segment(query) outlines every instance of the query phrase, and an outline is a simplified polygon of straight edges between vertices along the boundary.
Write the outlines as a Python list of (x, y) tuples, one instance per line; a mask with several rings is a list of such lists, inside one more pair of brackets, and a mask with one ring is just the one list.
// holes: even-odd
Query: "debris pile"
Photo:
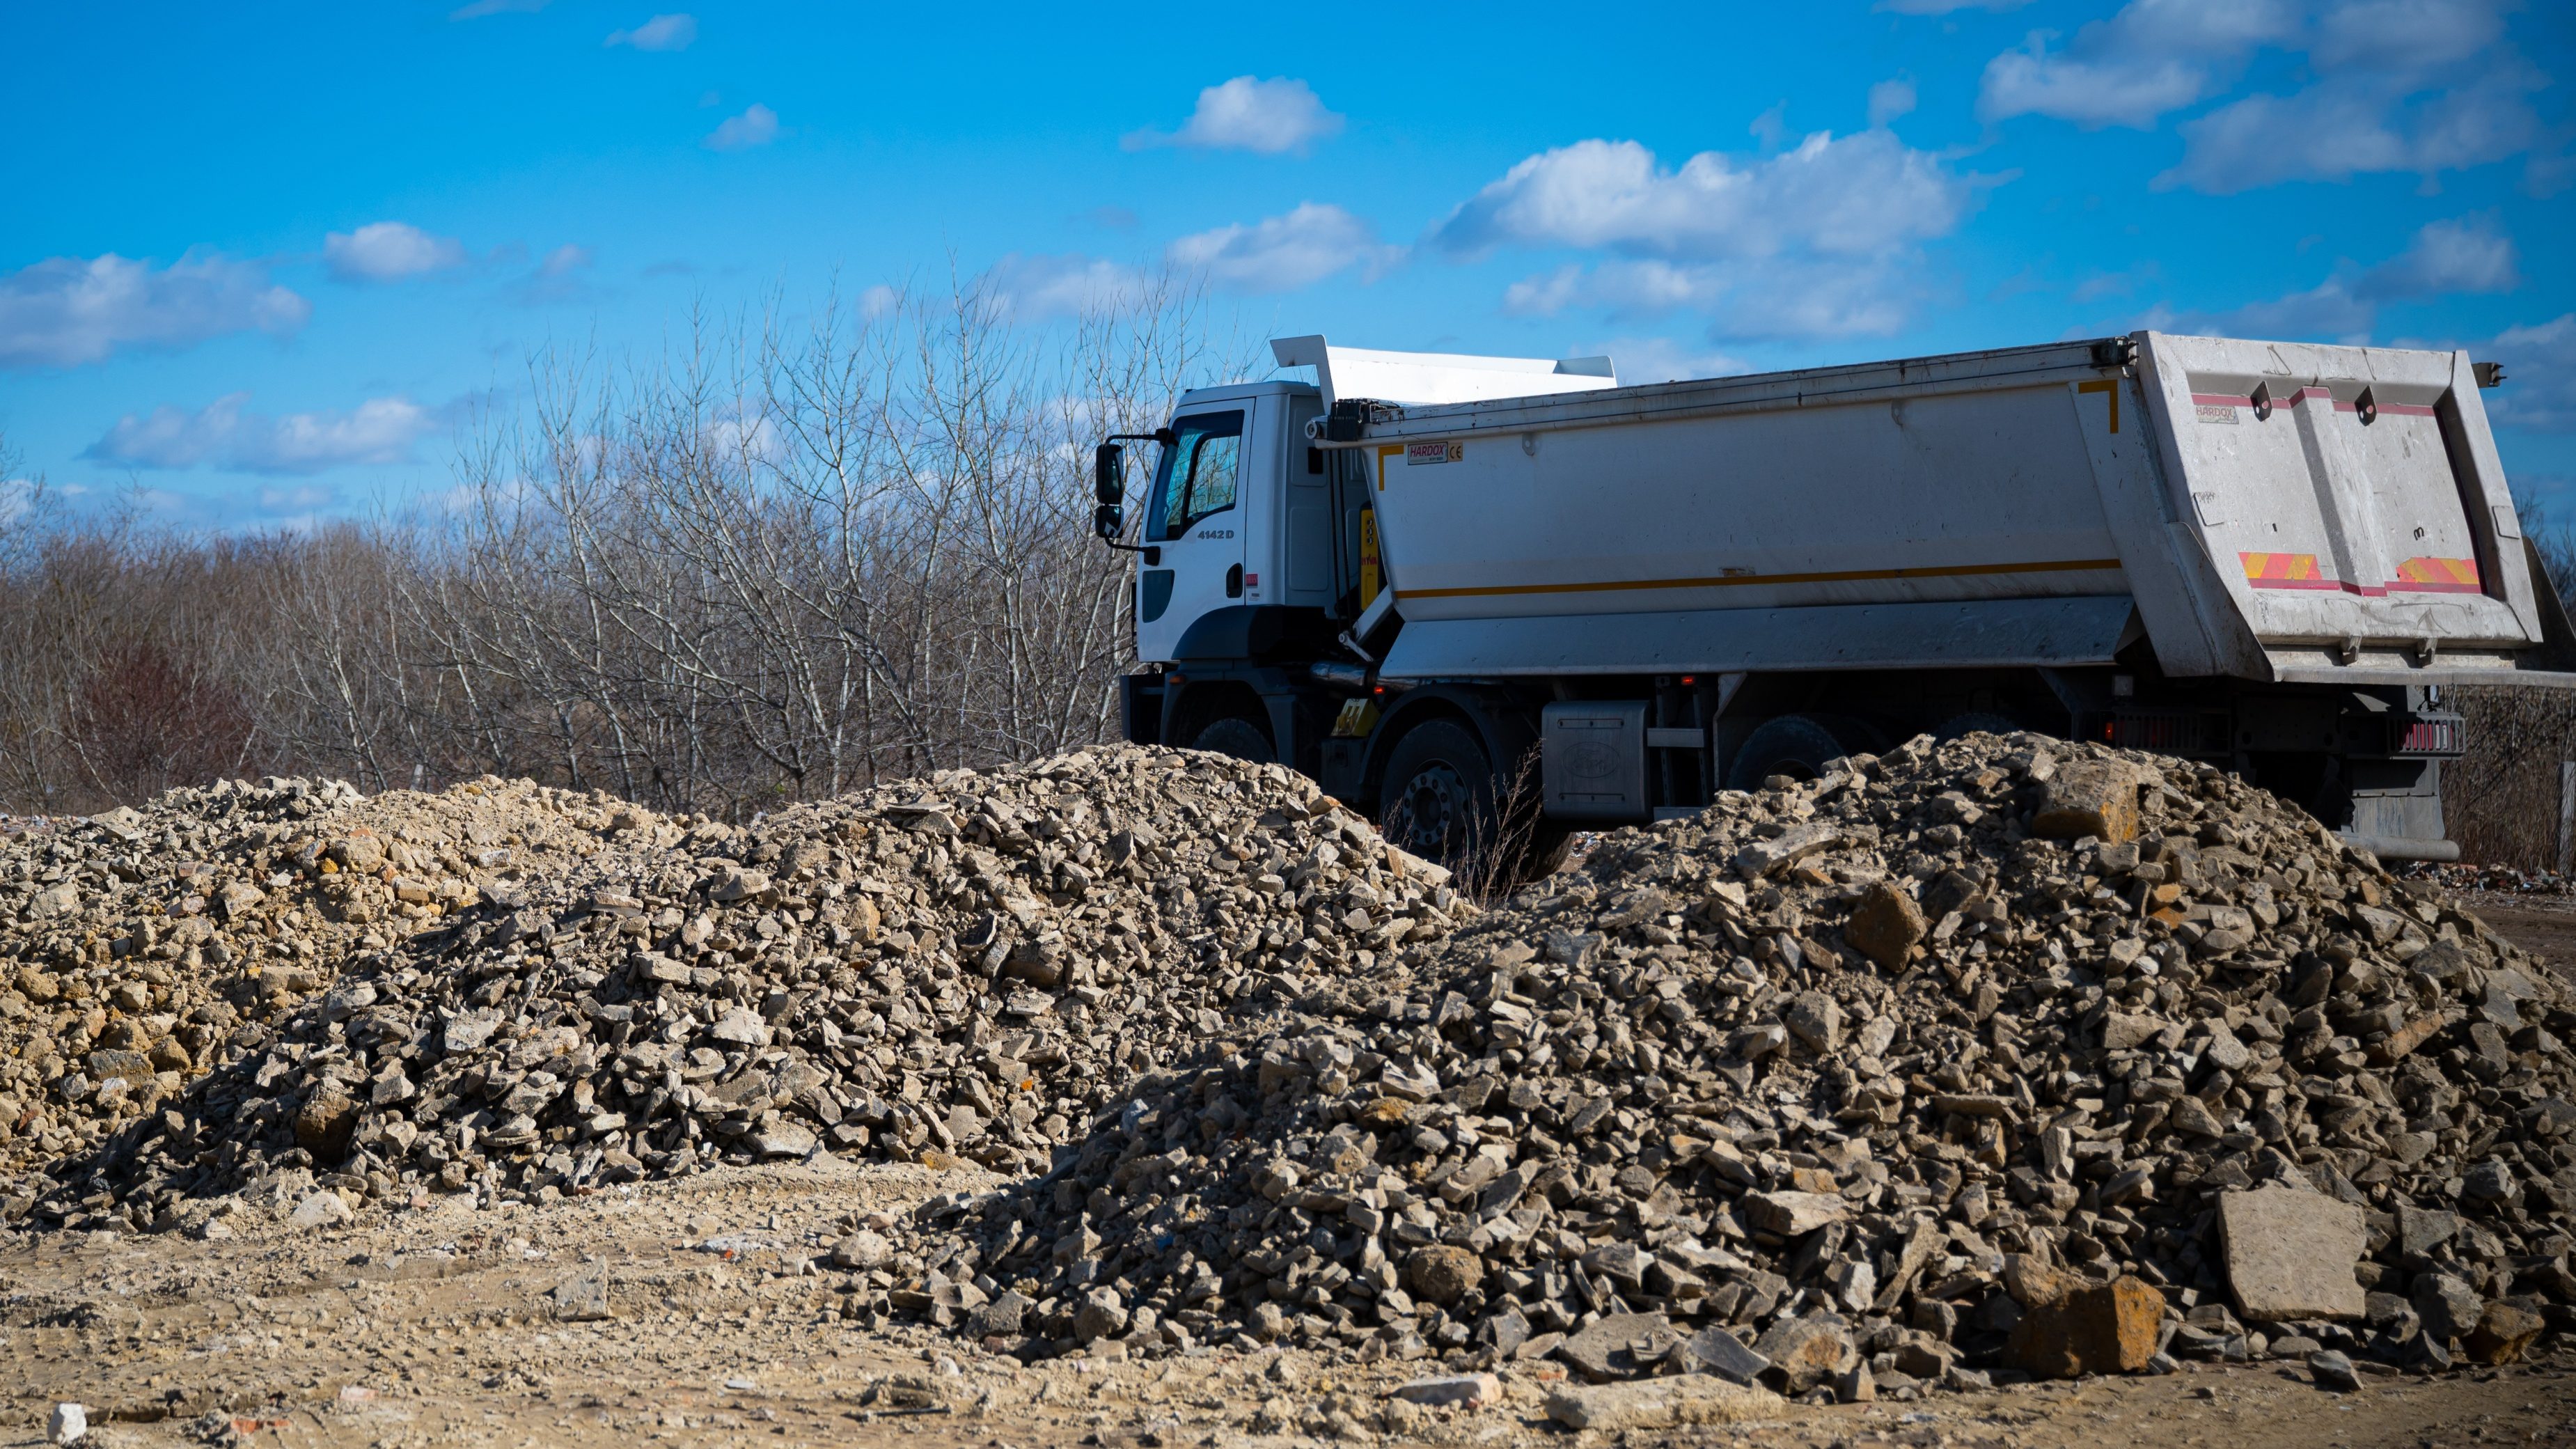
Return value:
[[(225, 1230), (209, 1200), (246, 1194), (310, 1226), (443, 1192), (532, 1201), (638, 1178), (818, 1152), (985, 1165), (1023, 1180), (857, 1227), (829, 1256), (844, 1318), (913, 1315), (1030, 1357), (1116, 1340), (1142, 1352), (1276, 1340), (1478, 1370), (1550, 1354), (1594, 1384), (1689, 1373), (1846, 1400), (2028, 1375), (2161, 1369), (2182, 1358), (2312, 1357), (2319, 1375), (2512, 1358), (2576, 1319), (2568, 1224), (2576, 1207), (2576, 1010), (2543, 968), (2422, 883), (2394, 878), (2295, 810), (2210, 767), (2028, 736), (1975, 736), (1844, 761), (1673, 822), (1601, 836), (1582, 863), (1483, 913), (1293, 772), (1186, 752), (1117, 746), (802, 805), (743, 829), (495, 779), (430, 797), (283, 780), (168, 795), (147, 809), (0, 846), (0, 1216), (47, 1226)], [(1654, 1413), (1718, 1412), (1657, 1388)]]
[[(625, 807), (600, 824), (659, 844), (568, 859), (508, 881), (474, 881), (480, 905), (354, 958), (318, 996), (225, 1038), (226, 1065), (182, 1091), (162, 1090), (146, 1114), (23, 1192), (40, 1221), (201, 1224), (190, 1202), (257, 1182), (290, 1199), (312, 1186), (349, 1202), (469, 1190), (491, 1199), (539, 1198), (716, 1163), (834, 1151), (1037, 1172), (1134, 1080), (1225, 1032), (1229, 1016), (1285, 983), (1371, 968), (1449, 930), (1457, 903), (1438, 868), (1402, 855), (1292, 772), (1211, 756), (1117, 746), (989, 772), (962, 771), (783, 812), (748, 827), (665, 821)], [(308, 868), (267, 878), (264, 897), (292, 903), (332, 888), (327, 864), (360, 848), (325, 821), (296, 854)]]
[[(273, 778), (167, 792), (148, 805), (81, 819), (30, 821), (0, 844), (0, 1184), (97, 1147), (120, 1130), (176, 1104), (190, 1085), (332, 984), (349, 961), (390, 959), (417, 932), (435, 929), (574, 864), (655, 852), (680, 834), (619, 803), (488, 778), (435, 796), (398, 791), (366, 799), (344, 782)], [(0, 1216), (24, 1211), (0, 1189)]]
[(2538, 964), (2426, 890), (2395, 879), (2297, 811), (2210, 767), (2035, 738), (1978, 735), (1840, 763), (1820, 780), (1728, 796), (1696, 818), (1605, 835), (1584, 862), (1456, 931), (1436, 953), (1316, 982), (1283, 1013), (1213, 1037), (1195, 1059), (1145, 1076), (1089, 1120), (1077, 1151), (1037, 1183), (935, 1200), (899, 1232), (856, 1234), (841, 1254), (853, 1311), (916, 1313), (1008, 1350), (1040, 1356), (1111, 1338), (1154, 1350), (1245, 1338), (1478, 1365), (1551, 1353), (1591, 1381), (1694, 1371), (1847, 1399), (1977, 1383), (1997, 1367), (2050, 1376), (2329, 1351), (2395, 1363), (2509, 1359), (2570, 1315), (2569, 1227), (2576, 1204), (2576, 1016)]

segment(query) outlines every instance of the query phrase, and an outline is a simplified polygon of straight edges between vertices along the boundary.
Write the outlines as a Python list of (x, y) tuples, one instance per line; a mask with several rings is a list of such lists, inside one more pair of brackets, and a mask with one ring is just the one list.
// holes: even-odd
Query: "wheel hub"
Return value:
[(1464, 777), (1446, 764), (1434, 764), (1418, 772), (1406, 783), (1387, 819), (1385, 834), (1409, 852), (1433, 861), (1447, 860), (1472, 844), (1467, 838), (1473, 807), (1472, 790)]

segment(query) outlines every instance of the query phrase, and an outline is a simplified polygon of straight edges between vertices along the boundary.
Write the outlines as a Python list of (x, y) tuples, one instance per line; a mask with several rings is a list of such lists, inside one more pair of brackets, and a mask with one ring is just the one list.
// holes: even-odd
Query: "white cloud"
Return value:
[(640, 51), (673, 52), (684, 50), (697, 39), (697, 23), (692, 15), (686, 13), (657, 14), (641, 25), (612, 32), (603, 43), (604, 47), (629, 47)]
[(587, 300), (596, 295), (586, 276), (594, 264), (594, 253), (588, 248), (568, 243), (556, 247), (543, 258), (534, 272), (508, 289), (508, 295), (521, 305), (532, 306)]
[(2356, 295), (2349, 284), (2340, 279), (2330, 279), (2316, 287), (2218, 313), (2196, 314), (2183, 330), (2266, 340), (2321, 340), (2359, 345), (2368, 343), (2377, 310), (2369, 300)]
[(295, 292), (270, 282), (265, 266), (193, 251), (166, 268), (108, 253), (93, 259), (60, 257), (38, 262), (0, 278), (0, 370), (76, 366), (101, 361), (123, 347), (184, 348), (223, 334), (254, 329), (282, 336), (299, 330), (310, 317), (311, 305)]
[(2326, 5), (2317, 18), (2309, 55), (2320, 70), (2330, 72), (2358, 69), (2414, 74), (2469, 58), (2503, 38), (2503, 6), (2494, 0), (2344, 0)]
[(2167, 112), (2195, 103), (2231, 79), (2235, 70), (2257, 46), (2287, 42), (2299, 34), (2302, 17), (2294, 0), (2132, 0), (2109, 19), (2085, 25), (2062, 51), (2051, 51), (2052, 32), (2034, 31), (2021, 49), (2000, 54), (1985, 67), (1978, 111), (1988, 122), (2034, 113), (2093, 127), (2112, 125), (2146, 128)]
[(2474, 355), (2506, 364), (2507, 380), (2501, 389), (2486, 395), (2487, 411), (2499, 425), (2549, 432), (2576, 432), (2576, 313), (2568, 313), (2544, 323), (2507, 329)]
[(2430, 296), (2509, 291), (2520, 283), (2517, 251), (2511, 239), (2495, 231), (2489, 218), (2478, 217), (2433, 222), (2419, 229), (2405, 252), (2377, 266), (2356, 272), (2348, 267), (2314, 287), (2222, 312), (2184, 315), (2177, 325), (2186, 330), (2265, 339), (2319, 339), (2358, 344), (2371, 342), (2382, 304)]
[(1032, 319), (1082, 315), (1115, 305), (1137, 294), (1144, 281), (1135, 270), (1110, 261), (1073, 254), (1004, 257), (985, 277), (996, 300), (1016, 316)]
[(1916, 109), (1918, 99), (1916, 87), (1910, 79), (1896, 78), (1874, 84), (1868, 94), (1868, 115), (1870, 127), (1882, 127)]
[(1819, 131), (1791, 150), (1763, 160), (1700, 152), (1674, 171), (1660, 167), (1651, 151), (1633, 141), (1588, 140), (1526, 158), (1437, 226), (1431, 240), (1447, 252), (1474, 255), (1501, 243), (1610, 248), (1633, 254), (1683, 257), (1756, 256), (1797, 249), (1852, 256), (1875, 254), (1952, 231), (1973, 203), (1973, 188), (1930, 153), (1913, 150), (1881, 130), (1839, 138)]
[(353, 232), (327, 234), (324, 247), (324, 260), (335, 279), (352, 282), (384, 282), (459, 267), (468, 261), (467, 251), (457, 239), (436, 236), (406, 222), (384, 221), (360, 226)]
[(1358, 264), (1366, 267), (1372, 276), (1401, 256), (1400, 249), (1381, 246), (1370, 224), (1335, 205), (1304, 202), (1286, 214), (1250, 225), (1232, 224), (1178, 239), (1167, 248), (1166, 259), (1182, 270), (1201, 272), (1220, 285), (1251, 292), (1284, 291), (1302, 287)]
[(778, 115), (765, 104), (754, 103), (741, 113), (725, 120), (702, 141), (707, 150), (732, 151), (759, 147), (774, 141), (779, 133)]
[(1313, 142), (1340, 133), (1345, 117), (1326, 109), (1304, 80), (1285, 78), (1262, 80), (1246, 74), (1201, 90), (1193, 113), (1177, 132), (1166, 134), (1147, 129), (1129, 134), (1121, 143), (1129, 150), (1165, 145), (1219, 149), (1236, 149), (1268, 154), (1306, 150)]
[(1431, 243), (1450, 253), (1473, 256), (1503, 244), (1607, 250), (1616, 256), (1594, 267), (1573, 263), (1513, 285), (1505, 295), (1506, 310), (1544, 315), (1581, 305), (1636, 319), (1684, 309), (1708, 313), (1715, 335), (1738, 338), (1882, 335), (1902, 328), (1919, 296), (1920, 244), (1953, 231), (1976, 202), (1977, 187), (1929, 153), (1910, 149), (1883, 128), (1841, 138), (1816, 132), (1791, 150), (1764, 159), (1705, 152), (1670, 170), (1638, 143), (1589, 140), (1525, 159), (1434, 228)]
[(1610, 356), (1621, 385), (1640, 385), (1671, 381), (1732, 376), (1752, 371), (1750, 363), (1726, 353), (1695, 348), (1661, 336), (1619, 337), (1604, 343), (1588, 344), (1575, 350), (1581, 353)]
[(1903, 328), (1920, 294), (1906, 267), (1892, 260), (1770, 257), (1682, 265), (1657, 259), (1615, 260), (1588, 270), (1574, 264), (1515, 284), (1505, 292), (1505, 311), (1523, 315), (1551, 315), (1573, 306), (1596, 307), (1622, 319), (1645, 320), (1682, 309), (1709, 315), (1711, 335), (1736, 340), (1807, 339), (1889, 335)]
[(461, 21), (508, 13), (534, 13), (546, 8), (551, 0), (471, 0), (471, 2), (449, 12), (450, 21)]
[[(2552, 134), (2526, 97), (2550, 83), (2512, 48), (2503, 18), (2515, 0), (2132, 0), (2109, 18), (2084, 26), (2061, 47), (2054, 32), (2033, 31), (2022, 47), (1993, 57), (1983, 73), (1978, 110), (1988, 122), (2035, 114), (2093, 127), (2151, 128), (2168, 115), (2218, 97), (2233, 86), (2256, 52), (2269, 49), (2303, 57), (2307, 83), (2293, 92), (2249, 94), (2181, 124), (2186, 156), (2155, 183), (2226, 194), (2297, 179), (2339, 180), (2370, 172), (2435, 173), (2493, 162), (2543, 146)], [(2534, 185), (2545, 185), (2546, 159), (2535, 158)]]
[(2419, 229), (2407, 252), (2367, 272), (2356, 289), (2365, 296), (2395, 298), (2464, 293), (2497, 293), (2511, 290), (2520, 283), (2517, 248), (2511, 238), (2496, 231), (2491, 218), (2479, 217), (2433, 222)]
[(353, 464), (388, 465), (410, 462), (415, 442), (434, 425), (430, 412), (401, 397), (369, 399), (353, 410), (298, 413), (274, 417), (242, 411), (248, 392), (230, 394), (191, 414), (166, 404), (147, 415), (128, 414), (80, 456), (87, 459), (153, 469), (185, 469), (205, 464), (224, 470), (276, 475), (304, 475)]
[(2388, 172), (2430, 174), (2503, 160), (2543, 141), (2547, 130), (2524, 96), (2545, 82), (2516, 65), (2429, 95), (2410, 95), (2411, 80), (2370, 75), (2334, 77), (2288, 96), (2253, 94), (2181, 125), (2187, 148), (2183, 161), (2154, 180), (2158, 188), (2181, 186), (2222, 196), (2294, 179), (2345, 180), (2357, 174)]

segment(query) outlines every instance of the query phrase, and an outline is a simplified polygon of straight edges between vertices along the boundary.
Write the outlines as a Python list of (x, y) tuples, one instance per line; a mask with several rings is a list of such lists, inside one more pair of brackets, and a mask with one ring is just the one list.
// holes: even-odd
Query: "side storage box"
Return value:
[(1646, 701), (1552, 702), (1542, 710), (1542, 769), (1545, 812), (1559, 820), (1611, 823), (1642, 822), (1649, 817), (1645, 742), (1648, 705)]

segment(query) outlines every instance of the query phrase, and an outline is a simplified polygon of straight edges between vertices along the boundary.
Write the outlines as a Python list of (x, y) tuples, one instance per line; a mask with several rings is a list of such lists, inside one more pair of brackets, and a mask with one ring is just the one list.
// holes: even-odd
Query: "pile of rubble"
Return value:
[(1696, 818), (1600, 836), (1582, 864), (1483, 914), (1293, 772), (1185, 752), (1117, 746), (800, 806), (743, 829), (495, 779), (432, 796), (293, 781), (224, 786), (0, 844), (0, 1217), (46, 1225), (225, 1231), (214, 1202), (246, 1191), (311, 1223), (442, 1192), (529, 1201), (728, 1162), (832, 1152), (989, 1166), (1025, 1180), (854, 1231), (832, 1254), (844, 1316), (917, 1315), (1027, 1356), (1113, 1341), (1154, 1353), (1211, 1341), (1280, 1341), (1471, 1367), (1553, 1353), (1593, 1381), (1697, 1371), (1843, 1399), (1977, 1383), (1985, 1373), (2141, 1370), (2189, 1357), (2309, 1356), (2321, 1373), (2511, 1357), (2576, 1318), (2566, 1225), (2576, 1204), (2576, 1011), (2544, 970), (2420, 883), (2395, 879), (2295, 810), (2209, 767), (2026, 736), (1969, 735), (1726, 796)]
[[(0, 843), (0, 1185), (97, 1149), (120, 1131), (176, 1106), (203, 1074), (266, 1039), (276, 1021), (330, 986), (350, 961), (389, 961), (412, 939), (577, 863), (654, 853), (680, 833), (614, 802), (488, 779), (433, 796), (401, 791), (366, 799), (345, 782), (274, 779), (168, 792), (141, 809), (122, 808), (88, 819), (32, 819)], [(0, 1188), (0, 1212), (14, 1218), (27, 1207), (22, 1187)]]
[(1976, 1382), (1995, 1367), (2058, 1375), (2270, 1354), (2440, 1364), (2456, 1351), (2499, 1362), (2570, 1318), (2569, 1223), (2576, 1204), (2576, 1080), (2567, 997), (2523, 953), (2273, 799), (2209, 767), (2027, 737), (1978, 736), (1846, 762), (1820, 780), (1727, 797), (1697, 818), (1603, 836), (1584, 863), (1453, 934), (1434, 956), (1316, 982), (1285, 1015), (1213, 1037), (1195, 1059), (1145, 1076), (1089, 1121), (1077, 1151), (1035, 1184), (932, 1202), (914, 1222), (842, 1244), (852, 1312), (917, 1313), (1008, 1350), (1039, 1356), (1109, 1339), (1155, 1350), (1244, 1337), (1477, 1366), (1552, 1352), (1592, 1380), (1697, 1370), (1848, 1398)]
[[(1402, 855), (1292, 772), (1217, 757), (1120, 746), (989, 772), (962, 771), (773, 815), (749, 828), (665, 822), (624, 807), (601, 823), (655, 847), (603, 852), (473, 886), (482, 904), (392, 943), (371, 936), (318, 995), (226, 1037), (224, 1065), (184, 1090), (161, 1089), (121, 1130), (22, 1190), (40, 1221), (203, 1225), (202, 1199), (254, 1183), (322, 1220), (365, 1202), (468, 1189), (488, 1199), (539, 1198), (725, 1162), (833, 1151), (1038, 1172), (1138, 1077), (1217, 1035), (1256, 998), (1345, 971), (1365, 972), (1448, 929), (1458, 904), (1437, 867)], [(362, 874), (371, 846), (325, 822), (259, 893), (284, 906), (286, 946), (301, 957), (331, 954), (306, 936), (297, 902), (333, 890), (332, 862)], [(64, 1075), (49, 1091), (67, 1104), (96, 1094)]]

